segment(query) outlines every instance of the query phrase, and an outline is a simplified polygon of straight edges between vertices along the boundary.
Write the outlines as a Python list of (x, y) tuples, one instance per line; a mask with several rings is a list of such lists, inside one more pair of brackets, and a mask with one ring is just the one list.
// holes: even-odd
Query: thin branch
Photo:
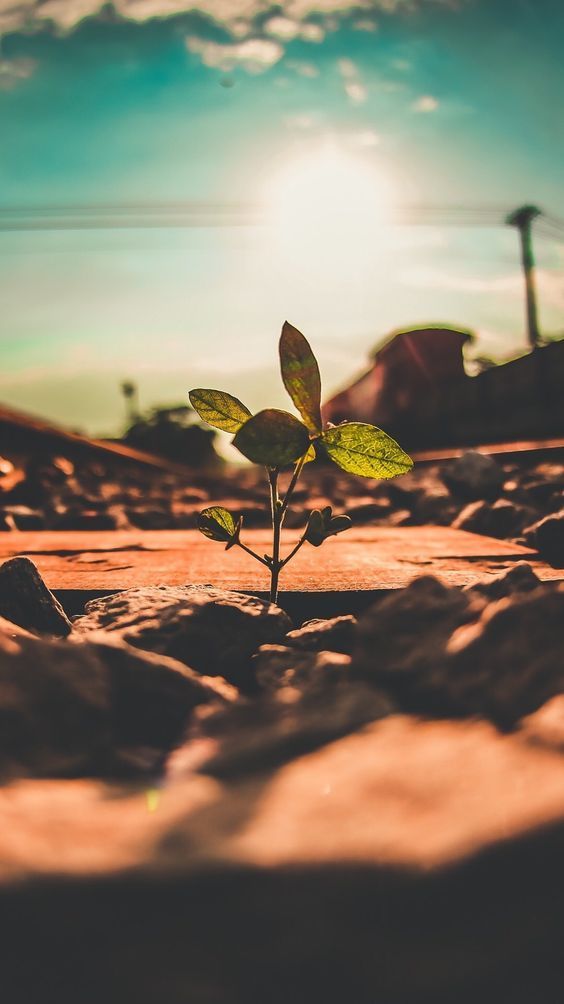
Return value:
[(281, 561), (280, 566), (281, 569), (294, 557), (302, 546), (306, 541), (306, 532), (297, 543), (289, 554)]
[(284, 498), (282, 505), (282, 515), (284, 515), (288, 507), (289, 502), (295, 488), (296, 484), (304, 466), (306, 454), (304, 454), (298, 461), (294, 470), (293, 475)]
[(239, 540), (236, 545), (238, 546), (258, 561), (265, 566), (270, 569), (271, 567), (271, 561), (264, 558), (259, 555), (246, 545)]

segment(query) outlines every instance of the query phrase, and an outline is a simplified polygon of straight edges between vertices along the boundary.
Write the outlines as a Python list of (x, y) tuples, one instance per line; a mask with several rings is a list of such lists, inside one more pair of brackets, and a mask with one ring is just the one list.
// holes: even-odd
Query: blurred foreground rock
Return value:
[(34, 563), (28, 557), (18, 557), (5, 561), (0, 566), (0, 616), (30, 631), (60, 637), (66, 637), (72, 629), (71, 624), (59, 602), (47, 587)]
[(192, 711), (200, 703), (223, 700), (221, 688), (176, 661), (136, 650), (114, 637), (98, 634), (88, 641), (77, 643), (51, 642), (12, 632), (7, 622), (0, 622), (0, 780), (28, 773), (35, 776), (118, 775), (159, 770), (164, 756), (180, 740)]
[(564, 691), (564, 585), (549, 585), (526, 591), (517, 590), (511, 578), (507, 594), (488, 604), (486, 595), (476, 588), (462, 592), (445, 587), (432, 577), (415, 580), (409, 588), (385, 598), (360, 620), (358, 646), (353, 655), (352, 675), (371, 682), (388, 692), (401, 708), (425, 715), (450, 717), (475, 715), (488, 718), (504, 727), (511, 727), (523, 716), (531, 713), (551, 697)]
[(161, 587), (128, 590), (87, 603), (84, 616), (77, 618), (74, 624), (76, 630), (83, 635), (101, 629), (114, 633), (136, 647), (174, 657), (207, 675), (218, 675), (245, 689), (254, 689), (254, 678), (250, 662), (251, 657), (261, 644), (280, 642), (291, 628), (291, 621), (281, 609), (256, 597), (235, 592), (194, 587)]
[[(426, 577), (380, 600), (358, 620), (342, 616), (293, 628), (281, 609), (242, 594), (190, 587), (138, 589), (90, 603), (66, 640), (34, 637), (22, 627), (0, 619), (0, 916), (3, 997), (11, 1004), (211, 1004), (412, 1004), (555, 1004), (564, 982), (561, 942), (564, 902), (559, 887), (564, 838), (564, 585), (541, 584), (530, 565), (522, 564), (463, 591)], [(242, 694), (217, 673), (242, 686)]]
[(531, 742), (525, 735), (501, 737), (492, 726), (477, 722), (424, 722), (396, 715), (297, 759), (277, 771), (230, 783), (196, 775), (174, 781), (164, 790), (147, 793), (85, 781), (20, 781), (0, 791), (0, 912), (3, 992), (9, 1003), (158, 1004), (289, 1004), (451, 1004), (550, 1003), (559, 999), (564, 971), (561, 948), (564, 902), (558, 880), (564, 848), (564, 760), (560, 754)]

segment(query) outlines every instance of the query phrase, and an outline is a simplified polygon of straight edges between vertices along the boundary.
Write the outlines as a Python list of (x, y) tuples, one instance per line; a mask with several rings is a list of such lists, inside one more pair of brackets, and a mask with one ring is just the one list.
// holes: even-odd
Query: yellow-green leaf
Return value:
[(276, 409), (267, 409), (250, 418), (240, 429), (233, 442), (243, 455), (253, 462), (269, 467), (283, 467), (298, 460), (308, 450), (309, 438), (308, 429), (299, 420), (289, 413)]
[(207, 537), (214, 540), (222, 542), (230, 542), (235, 535), (237, 528), (235, 521), (231, 513), (223, 507), (219, 506), (213, 506), (203, 510), (199, 515), (198, 520), (198, 529)]
[(238, 432), (241, 427), (251, 416), (251, 412), (236, 398), (225, 392), (216, 390), (199, 388), (189, 392), (190, 403), (199, 416), (209, 425), (222, 431), (234, 434)]
[(279, 345), (281, 372), (284, 385), (310, 432), (318, 435), (322, 429), (321, 410), (321, 384), (319, 368), (312, 350), (307, 340), (301, 332), (286, 321), (283, 327)]
[(339, 467), (352, 474), (383, 479), (395, 477), (407, 473), (413, 466), (413, 462), (394, 439), (375, 426), (358, 422), (349, 422), (328, 429), (323, 433), (321, 441), (328, 455)]

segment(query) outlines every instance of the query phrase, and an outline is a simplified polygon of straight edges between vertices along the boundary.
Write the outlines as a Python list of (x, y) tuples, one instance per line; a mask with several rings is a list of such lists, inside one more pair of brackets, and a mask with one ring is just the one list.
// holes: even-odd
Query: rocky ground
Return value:
[[(381, 599), (358, 619), (347, 616), (295, 625), (282, 609), (249, 595), (186, 586), (134, 589), (89, 602), (81, 615), (69, 620), (28, 558), (14, 558), (0, 567), (0, 986), (8, 1004), (343, 1004), (474, 1004), (478, 999), (495, 1004), (553, 1004), (562, 997), (564, 897), (560, 888), (564, 842), (564, 584), (541, 583), (527, 563), (461, 591), (427, 576)], [(564, 465), (555, 461), (502, 463), (472, 453), (453, 463), (420, 468), (402, 480), (383, 484), (307, 469), (290, 525), (298, 526), (306, 506), (348, 510), (355, 523), (452, 525), (530, 544), (557, 568), (564, 564), (563, 515)], [(0, 463), (0, 519), (5, 530), (192, 527), (203, 504), (222, 502), (243, 513), (249, 526), (265, 525), (263, 493), (251, 471), (192, 478), (189, 489), (175, 477), (125, 473), (118, 482), (94, 464), (79, 470), (62, 457), (36, 467)]]
[[(564, 565), (564, 464), (560, 455), (553, 460), (516, 459), (500, 462), (475, 452), (456, 460), (434, 465), (417, 465), (413, 473), (397, 481), (381, 482), (348, 476), (334, 468), (306, 467), (285, 524), (291, 528), (303, 525), (305, 509), (332, 504), (335, 511), (347, 511), (356, 525), (415, 525), (430, 524), (449, 525), (534, 546), (549, 563)], [(253, 469), (231, 470), (215, 474), (195, 473), (187, 479), (126, 467), (117, 475), (98, 461), (78, 465), (61, 456), (22, 464), (0, 459), (0, 530), (49, 530), (178, 529), (195, 528), (199, 510), (209, 504), (223, 504), (244, 516), (246, 527), (267, 526), (268, 504), (261, 472)]]
[(564, 898), (560, 889), (564, 837), (564, 585), (541, 583), (527, 563), (463, 591), (426, 577), (384, 598), (362, 615), (294, 625), (282, 609), (247, 595), (185, 586), (138, 589), (92, 601), (71, 623), (26, 557), (5, 562), (0, 573), (0, 905), (2, 989), (9, 1003), (208, 1004), (352, 1002), (356, 1004), (551, 1003), (560, 999), (564, 970), (561, 949)]

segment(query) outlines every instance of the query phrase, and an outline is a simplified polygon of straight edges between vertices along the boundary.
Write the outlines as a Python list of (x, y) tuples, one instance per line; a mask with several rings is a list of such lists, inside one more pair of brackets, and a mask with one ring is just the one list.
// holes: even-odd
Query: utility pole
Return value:
[(532, 223), (542, 212), (536, 207), (529, 204), (516, 210), (507, 217), (506, 223), (518, 229), (520, 237), (522, 262), (524, 273), (526, 292), (526, 301), (528, 340), (532, 350), (538, 346), (540, 339), (538, 320), (535, 280), (535, 263), (532, 246)]
[(121, 390), (125, 400), (126, 406), (126, 420), (129, 426), (133, 425), (139, 416), (138, 397), (138, 389), (136, 384), (131, 381), (123, 381), (121, 385)]

